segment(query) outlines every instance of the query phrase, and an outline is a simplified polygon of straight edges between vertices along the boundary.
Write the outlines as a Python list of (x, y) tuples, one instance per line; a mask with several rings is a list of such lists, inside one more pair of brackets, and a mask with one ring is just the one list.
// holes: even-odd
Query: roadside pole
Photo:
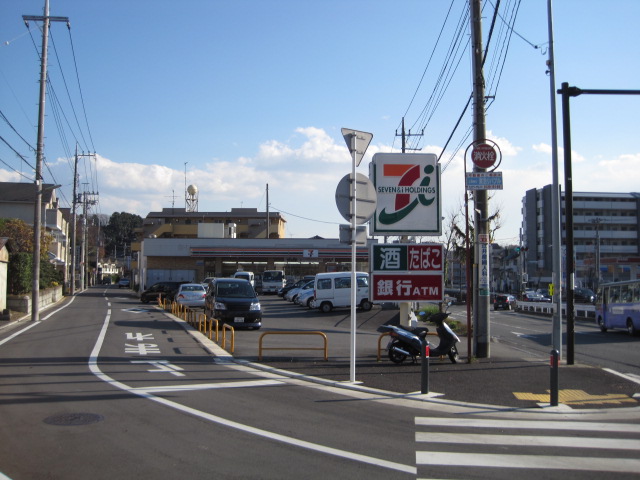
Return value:
[[(374, 203), (373, 210), (364, 217), (358, 218), (357, 209), (357, 181), (356, 168), (360, 163), (373, 136), (371, 133), (357, 131), (350, 129), (342, 128), (341, 131), (348, 147), (352, 158), (352, 170), (349, 183), (349, 208), (351, 259), (351, 316), (350, 327), (351, 331), (350, 344), (350, 382), (355, 384), (356, 350), (356, 323), (357, 281), (356, 274), (357, 244), (356, 240), (357, 234), (357, 224), (366, 222), (376, 208)], [(339, 191), (336, 194), (336, 200), (340, 210), (339, 197)]]

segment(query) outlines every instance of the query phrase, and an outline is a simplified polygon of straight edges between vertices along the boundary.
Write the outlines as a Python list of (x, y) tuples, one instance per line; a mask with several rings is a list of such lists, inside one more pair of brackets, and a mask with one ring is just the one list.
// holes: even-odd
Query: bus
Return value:
[(598, 290), (596, 305), (596, 321), (601, 331), (605, 332), (609, 329), (626, 329), (630, 335), (637, 335), (640, 331), (640, 279), (635, 280), (606, 283), (601, 284)]

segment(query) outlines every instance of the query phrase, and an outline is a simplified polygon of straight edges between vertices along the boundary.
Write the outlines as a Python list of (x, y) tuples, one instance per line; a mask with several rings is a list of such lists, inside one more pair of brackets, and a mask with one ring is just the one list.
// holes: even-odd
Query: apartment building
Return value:
[[(592, 192), (573, 192), (574, 247), (575, 257), (575, 286), (594, 288), (601, 282), (640, 278), (640, 193)], [(528, 190), (522, 200), (522, 214), (521, 245), (523, 249), (520, 258), (520, 267), (529, 287), (545, 286), (552, 282), (552, 253), (553, 249), (552, 228), (552, 204), (551, 200), (552, 184), (539, 189)], [(565, 283), (564, 267), (566, 260), (566, 221), (563, 192), (561, 196), (563, 283)]]

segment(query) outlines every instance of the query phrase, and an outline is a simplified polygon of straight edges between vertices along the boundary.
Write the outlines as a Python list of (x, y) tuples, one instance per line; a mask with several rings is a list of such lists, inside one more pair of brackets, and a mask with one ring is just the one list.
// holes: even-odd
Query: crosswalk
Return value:
[(615, 473), (617, 478), (640, 478), (640, 425), (631, 423), (599, 422), (585, 422), (562, 420), (517, 420), (416, 417), (416, 462), (419, 479), (469, 479), (474, 478), (511, 479), (517, 476), (529, 476), (524, 472), (532, 474), (531, 478), (566, 478), (570, 471), (579, 478), (601, 478), (603, 473)]

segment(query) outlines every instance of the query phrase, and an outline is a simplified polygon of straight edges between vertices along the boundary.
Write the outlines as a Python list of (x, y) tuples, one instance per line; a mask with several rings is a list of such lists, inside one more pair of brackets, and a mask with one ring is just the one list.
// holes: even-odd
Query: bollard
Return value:
[(430, 349), (428, 341), (426, 339), (422, 339), (421, 379), (421, 394), (429, 394), (429, 361)]
[(550, 406), (558, 406), (559, 398), (559, 352), (556, 348), (550, 351)]

